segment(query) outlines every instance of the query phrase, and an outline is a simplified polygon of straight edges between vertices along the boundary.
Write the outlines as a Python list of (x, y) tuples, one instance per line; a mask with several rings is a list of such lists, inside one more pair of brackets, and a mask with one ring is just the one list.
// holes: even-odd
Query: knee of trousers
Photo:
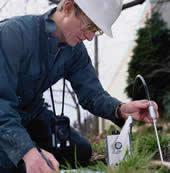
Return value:
[(75, 146), (76, 150), (75, 150), (77, 158), (77, 161), (82, 165), (86, 165), (89, 161), (92, 155), (92, 149), (91, 145), (88, 141), (87, 139), (86, 142), (77, 144)]
[(61, 164), (65, 164), (65, 161), (69, 163), (71, 166), (75, 167), (75, 165), (87, 166), (92, 155), (92, 149), (91, 145), (86, 138), (82, 137), (85, 138), (81, 141), (75, 143), (73, 142), (70, 147), (63, 149), (62, 151), (56, 150), (51, 151), (51, 153), (53, 153), (56, 158), (60, 163)]

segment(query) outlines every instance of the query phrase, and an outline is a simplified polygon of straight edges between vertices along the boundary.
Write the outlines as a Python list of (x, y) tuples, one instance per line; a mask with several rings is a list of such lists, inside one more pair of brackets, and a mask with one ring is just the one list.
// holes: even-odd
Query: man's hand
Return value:
[[(23, 159), (25, 163), (26, 167), (26, 172), (29, 173), (50, 173), (54, 172), (48, 165), (45, 160), (44, 160), (39, 152), (36, 148), (33, 148), (27, 152), (24, 156)], [(59, 172), (59, 164), (58, 162), (52, 154), (44, 150), (42, 150), (43, 153), (52, 165), (56, 171), (56, 173)]]
[[(139, 121), (141, 121), (147, 123), (152, 123), (152, 119), (150, 117), (149, 111), (149, 107), (150, 105), (148, 100), (139, 100), (137, 101), (133, 101), (126, 104), (122, 104), (120, 107), (120, 117), (124, 119), (127, 119), (129, 115), (133, 115), (134, 120)], [(155, 111), (156, 119), (158, 119), (159, 118), (158, 107), (156, 103), (152, 101), (153, 106)]]

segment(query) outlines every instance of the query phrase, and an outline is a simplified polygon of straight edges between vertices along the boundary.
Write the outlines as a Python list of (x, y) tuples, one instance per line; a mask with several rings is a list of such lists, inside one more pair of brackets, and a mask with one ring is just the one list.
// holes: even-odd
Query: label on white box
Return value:
[(133, 117), (129, 116), (120, 134), (118, 135), (111, 135), (106, 137), (106, 141), (107, 157), (107, 161), (108, 165), (112, 165), (110, 164), (116, 165), (120, 163), (123, 159), (128, 149), (130, 152), (130, 136), (129, 138), (130, 127), (132, 123), (132, 118)]
[(109, 135), (111, 136), (107, 136), (106, 139), (107, 156), (107, 161), (108, 165), (112, 165), (110, 164), (116, 165), (120, 163), (120, 162), (124, 157), (126, 152), (129, 148), (130, 144), (129, 146), (129, 137), (126, 141), (126, 143), (124, 143), (117, 141), (117, 140), (119, 136), (120, 135)]

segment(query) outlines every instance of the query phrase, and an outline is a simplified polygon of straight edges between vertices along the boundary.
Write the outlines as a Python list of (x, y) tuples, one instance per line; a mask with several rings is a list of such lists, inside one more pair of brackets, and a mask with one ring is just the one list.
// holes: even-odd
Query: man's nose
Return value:
[(96, 33), (90, 32), (86, 33), (85, 32), (85, 36), (88, 41), (90, 41), (94, 38), (95, 34)]

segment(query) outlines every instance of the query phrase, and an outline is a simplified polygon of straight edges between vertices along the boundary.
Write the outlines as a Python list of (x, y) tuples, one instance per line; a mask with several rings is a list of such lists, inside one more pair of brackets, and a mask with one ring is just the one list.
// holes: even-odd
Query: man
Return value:
[[(47, 110), (42, 97), (42, 93), (64, 76), (71, 84), (78, 97), (80, 103), (83, 107), (94, 114), (110, 120), (120, 126), (124, 125), (124, 119), (127, 119), (130, 114), (133, 114), (133, 118), (138, 121), (143, 121), (147, 123), (152, 123), (148, 112), (149, 102), (145, 100), (133, 101), (125, 104), (114, 98), (104, 91), (97, 77), (85, 47), (81, 41), (86, 40), (91, 41), (96, 33), (101, 34), (104, 32), (112, 37), (111, 26), (119, 15), (122, 7), (121, 0), (100, 1), (96, 0), (62, 0), (57, 9), (54, 9), (41, 16), (29, 16), (17, 17), (1, 22), (0, 27), (0, 78), (1, 82), (0, 87), (0, 172), (7, 173), (12, 173), (20, 163), (25, 162), (27, 173), (48, 173), (53, 171), (42, 156), (36, 145), (39, 145), (43, 154), (57, 172), (59, 169), (59, 163), (65, 160), (74, 165), (75, 149), (78, 162), (82, 165), (86, 165), (91, 156), (92, 151), (89, 143), (87, 139), (71, 128), (71, 147), (65, 150), (51, 149), (49, 145), (49, 139), (51, 139), (51, 128), (50, 123), (52, 115), (51, 111)], [(158, 118), (157, 104), (153, 102), (157, 118)], [(103, 16), (107, 12), (107, 19)]]

